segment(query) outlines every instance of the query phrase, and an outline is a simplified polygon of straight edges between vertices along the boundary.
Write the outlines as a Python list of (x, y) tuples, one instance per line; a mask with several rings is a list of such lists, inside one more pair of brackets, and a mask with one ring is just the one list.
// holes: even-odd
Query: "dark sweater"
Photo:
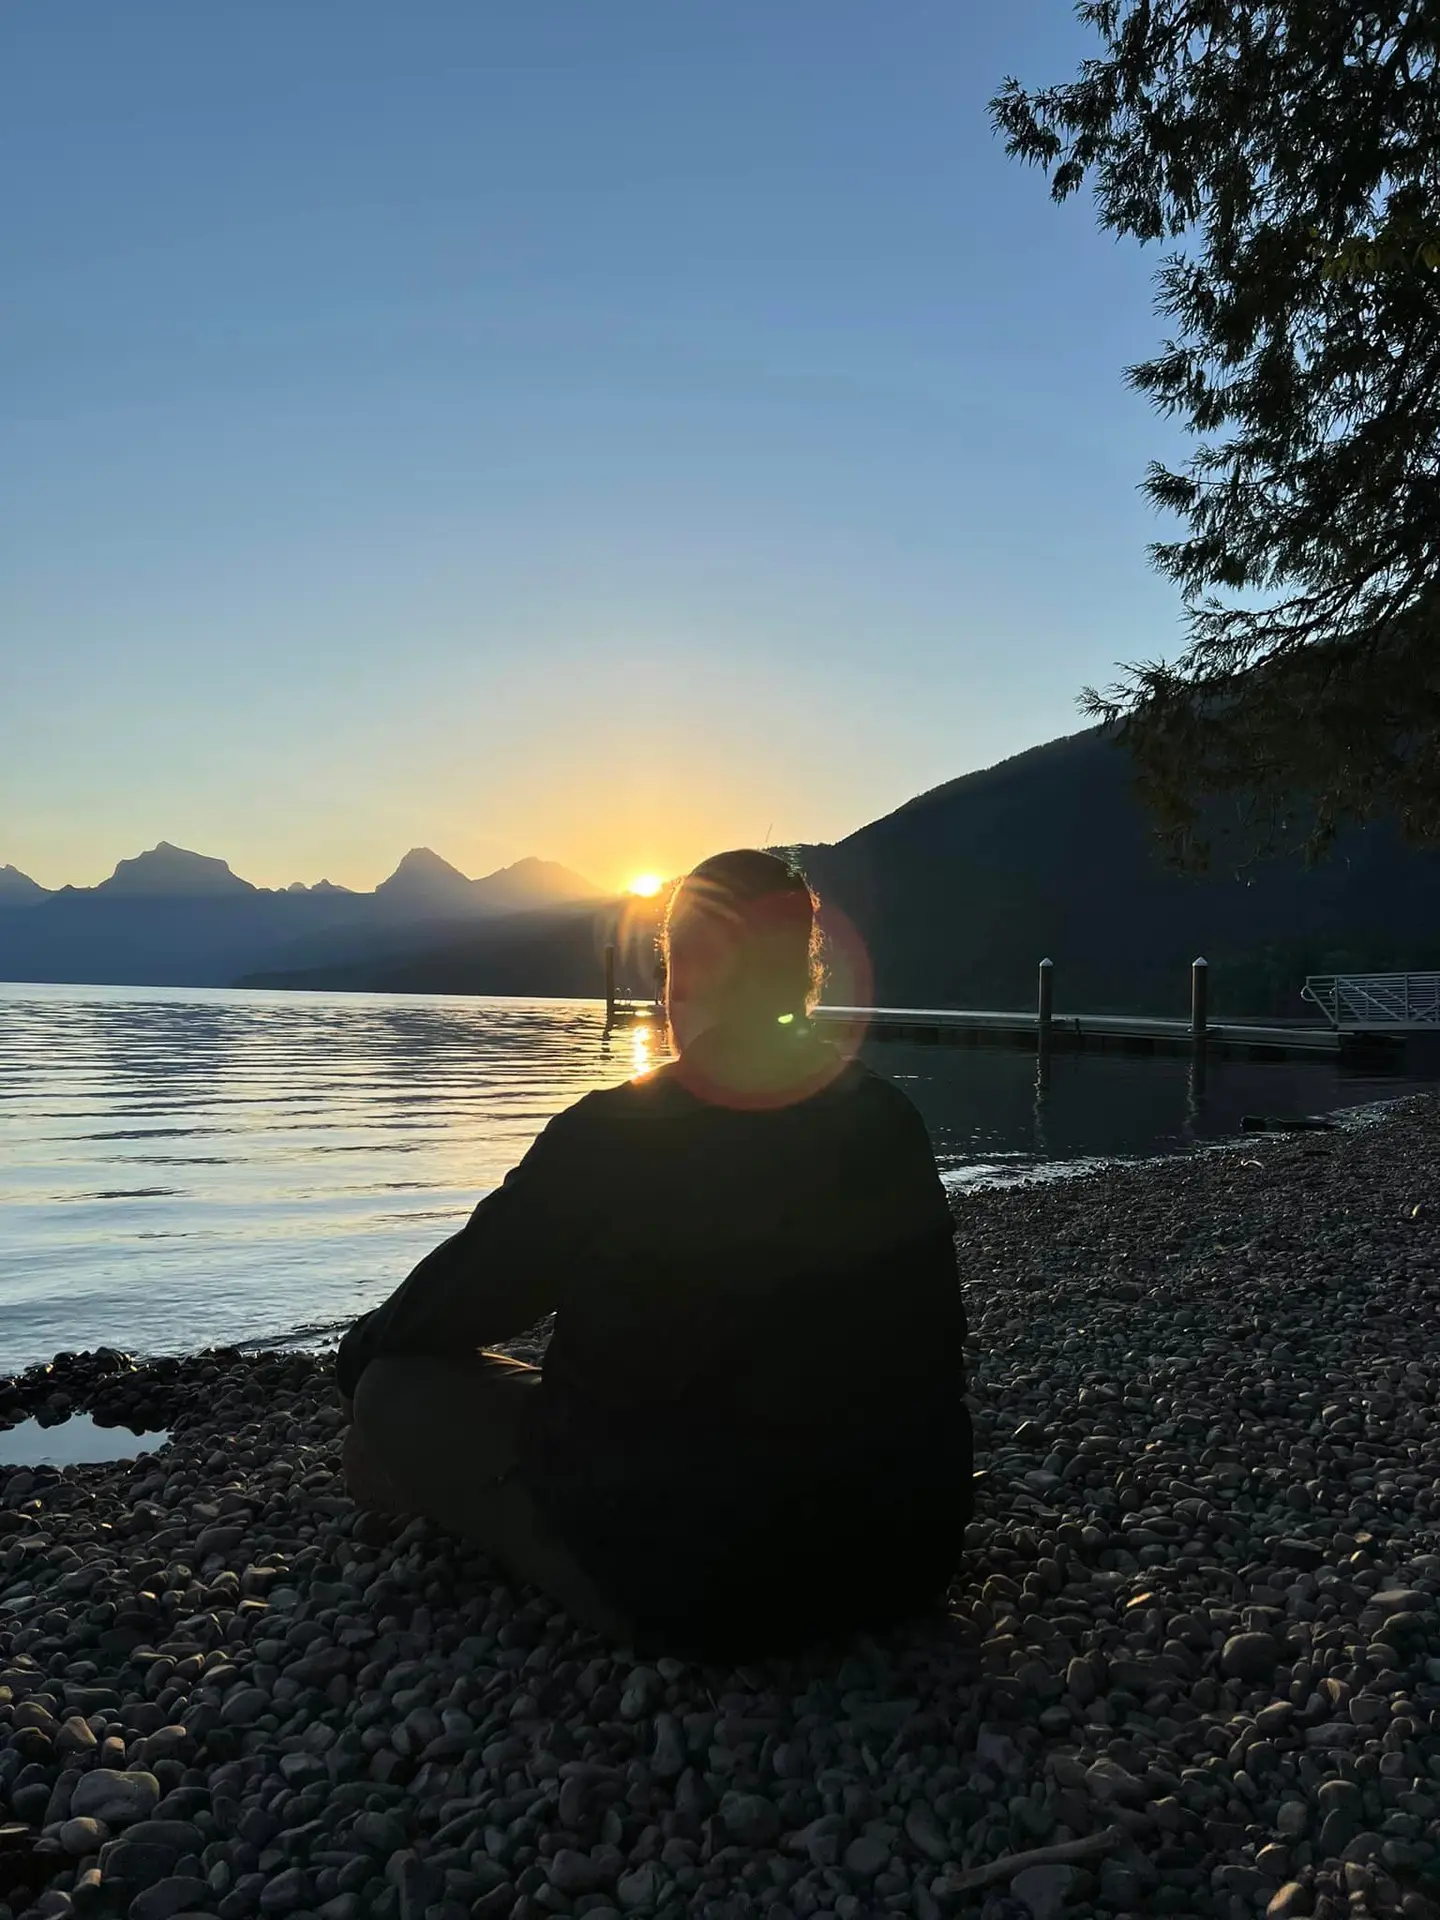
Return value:
[(739, 1106), (706, 1072), (705, 1044), (647, 1077), (585, 1097), (550, 1123), (503, 1185), (480, 1204), (465, 1227), (424, 1259), (393, 1296), (348, 1332), (338, 1354), (339, 1386), (349, 1394), (368, 1360), (388, 1353), (452, 1353), (513, 1338), (553, 1311), (556, 1320), (523, 1444), (522, 1473), (557, 1530), (637, 1627), (640, 1641), (728, 1654), (892, 1619), (937, 1597), (954, 1568), (970, 1511), (971, 1430), (963, 1398), (965, 1324), (947, 1202), (922, 1120), (898, 1088), (800, 1034), (794, 1042), (808, 1078), (787, 1104)]

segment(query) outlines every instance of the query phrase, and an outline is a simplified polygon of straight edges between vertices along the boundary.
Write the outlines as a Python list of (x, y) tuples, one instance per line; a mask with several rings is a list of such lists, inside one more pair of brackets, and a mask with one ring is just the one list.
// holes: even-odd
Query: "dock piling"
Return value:
[(1202, 957), (1197, 957), (1192, 965), (1191, 988), (1191, 1037), (1196, 1045), (1202, 1047), (1206, 1044), (1208, 1021), (1208, 962)]
[(607, 944), (604, 950), (604, 972), (607, 1028), (614, 1025), (616, 1006), (616, 947), (612, 944)]
[(1038, 1045), (1043, 1048), (1049, 1044), (1053, 1017), (1053, 961), (1045, 957), (1038, 964), (1037, 1032)]

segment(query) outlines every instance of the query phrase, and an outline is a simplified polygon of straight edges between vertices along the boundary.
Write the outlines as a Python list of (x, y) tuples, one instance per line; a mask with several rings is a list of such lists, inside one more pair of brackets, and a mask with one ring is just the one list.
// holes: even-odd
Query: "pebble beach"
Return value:
[(161, 1451), (113, 1466), (0, 1469), (0, 1915), (435, 1920), (576, 1916), (977, 1916), (990, 1920), (1139, 1916), (1440, 1916), (1440, 1102), (1425, 1095), (1353, 1126), (956, 1197), (956, 1226), (972, 1334), (978, 1513), (946, 1609), (894, 1635), (734, 1670), (607, 1648), (430, 1522), (357, 1514), (338, 1477), (342, 1427), (324, 1359), (220, 1351), (139, 1365), (114, 1352), (67, 1356), (0, 1385), (0, 1426), (77, 1412), (171, 1432)]

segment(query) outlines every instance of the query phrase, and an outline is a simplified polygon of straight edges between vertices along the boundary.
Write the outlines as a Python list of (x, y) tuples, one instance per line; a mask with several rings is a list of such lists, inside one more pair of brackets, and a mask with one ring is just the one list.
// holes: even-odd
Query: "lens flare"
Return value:
[(633, 878), (629, 884), (628, 891), (633, 895), (645, 898), (653, 897), (659, 893), (663, 885), (661, 876), (651, 873), (643, 873)]

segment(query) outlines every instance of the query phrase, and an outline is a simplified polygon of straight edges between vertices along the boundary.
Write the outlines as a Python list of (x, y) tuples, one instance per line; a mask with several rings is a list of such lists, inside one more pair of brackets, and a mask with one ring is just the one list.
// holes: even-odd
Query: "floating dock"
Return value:
[[(1440, 975), (1311, 977), (1302, 996), (1327, 1016), (1313, 1021), (1211, 1020), (1208, 966), (1203, 956), (1190, 967), (1190, 1019), (1124, 1014), (1060, 1014), (1054, 1011), (1054, 965), (1048, 958), (1039, 962), (1034, 1012), (818, 1005), (810, 1016), (821, 1028), (874, 1040), (957, 1047), (1015, 1047), (1048, 1058), (1052, 1053), (1108, 1052), (1135, 1056), (1188, 1055), (1202, 1068), (1206, 1060), (1327, 1061), (1371, 1072), (1415, 1070), (1440, 1075)], [(605, 947), (606, 1030), (663, 1018), (659, 987), (653, 1004), (618, 998), (616, 988), (616, 949)]]
[[(1105, 1051), (1136, 1055), (1189, 1055), (1199, 1043), (1211, 1057), (1272, 1061), (1298, 1059), (1403, 1065), (1405, 1049), (1399, 1036), (1339, 1032), (1324, 1024), (1269, 1025), (1245, 1022), (1206, 1022), (1200, 1039), (1190, 1021), (1144, 1016), (1108, 1015), (1056, 1015), (1050, 1016), (1043, 1036), (1053, 1052)], [(861, 1029), (869, 1039), (962, 1047), (1011, 1046), (1036, 1052), (1043, 1040), (1039, 1013), (938, 1009), (862, 1008), (821, 1005), (811, 1016), (822, 1028)]]

